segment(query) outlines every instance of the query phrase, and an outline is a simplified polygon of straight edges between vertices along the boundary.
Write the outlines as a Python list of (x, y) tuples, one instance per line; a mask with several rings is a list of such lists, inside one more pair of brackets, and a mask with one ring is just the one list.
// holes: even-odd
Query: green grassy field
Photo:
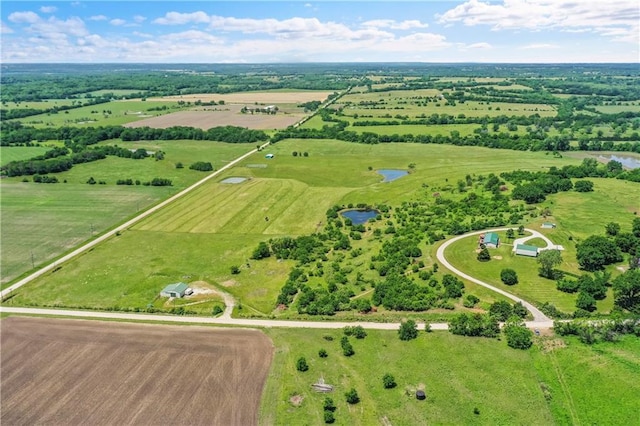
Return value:
[[(270, 329), (265, 331), (274, 341), (276, 353), (263, 396), (260, 424), (323, 424), (322, 404), (326, 396), (332, 397), (336, 406), (335, 416), (337, 425), (413, 424), (633, 424), (636, 419), (635, 405), (640, 373), (640, 340), (628, 336), (619, 342), (586, 346), (572, 339), (540, 338), (532, 350), (521, 351), (508, 348), (505, 341), (455, 336), (445, 332), (421, 333), (416, 340), (405, 342), (398, 340), (396, 332), (370, 331), (364, 340), (350, 339), (356, 353), (351, 357), (343, 356), (340, 347), (341, 331), (295, 330)], [(320, 378), (335, 386), (334, 392), (327, 394), (315, 393), (309, 386)], [(344, 392), (354, 387), (362, 402), (351, 406), (345, 402)], [(395, 389), (383, 389), (382, 375), (392, 373), (397, 384)], [(305, 372), (295, 371), (295, 362), (301, 355), (305, 357), (310, 368)], [(419, 387), (426, 391), (426, 401), (417, 401), (412, 393)], [(317, 351), (323, 347), (327, 352), (328, 358), (320, 358)], [(290, 399), (296, 396), (301, 397), (301, 404), (295, 405)], [(550, 400), (545, 399), (543, 389), (547, 389)], [(331, 336), (333, 341), (326, 341), (324, 336)], [(476, 407), (480, 414), (473, 414)]]
[[(231, 144), (215, 142), (181, 141), (164, 142), (156, 141), (151, 143), (132, 143), (128, 145), (133, 149), (141, 147), (151, 150), (161, 149), (166, 152), (165, 160), (157, 161), (151, 158), (135, 160), (112, 157), (91, 163), (77, 164), (69, 171), (57, 174), (60, 184), (48, 184), (24, 183), (21, 177), (3, 179), (0, 188), (2, 195), (2, 283), (6, 283), (35, 266), (55, 257), (90, 237), (92, 228), (95, 235), (174, 193), (207, 175), (202, 172), (189, 170), (188, 166), (195, 161), (210, 161), (216, 169), (254, 147), (243, 144)], [(172, 178), (174, 187), (116, 186), (116, 180), (130, 178), (134, 180), (149, 181), (155, 177)], [(89, 185), (85, 183), (91, 176), (96, 180), (105, 180), (108, 185)], [(181, 169), (175, 169), (175, 162), (183, 162), (185, 167)]]
[[(395, 203), (424, 196), (425, 184), (430, 195), (432, 185), (444, 185), (447, 178), (453, 182), (468, 173), (496, 172), (518, 168), (537, 170), (544, 166), (571, 164), (578, 160), (557, 159), (542, 153), (526, 153), (466, 147), (404, 144), (371, 146), (335, 141), (290, 140), (280, 142), (255, 155), (181, 199), (92, 251), (20, 290), (13, 300), (13, 304), (49, 304), (56, 302), (65, 306), (144, 307), (165, 284), (178, 281), (201, 280), (233, 294), (244, 306), (243, 315), (269, 315), (273, 311), (276, 297), (293, 264), (272, 259), (258, 262), (248, 260), (258, 243), (274, 236), (310, 234), (324, 224), (326, 209), (337, 203)], [(411, 162), (416, 165), (412, 173), (394, 182), (384, 183), (376, 170), (382, 168), (406, 169)], [(223, 184), (219, 182), (230, 175), (251, 178), (241, 184)], [(490, 302), (496, 298), (487, 291), (473, 286), (468, 290)], [(309, 157), (292, 157), (294, 151), (309, 151)], [(429, 248), (424, 246), (425, 263), (432, 264)], [(229, 268), (234, 265), (242, 267), (240, 275), (232, 275)], [(465, 168), (455, 167), (462, 155), (467, 159)], [(170, 145), (166, 146), (167, 158), (161, 162), (172, 163)], [(275, 158), (270, 160), (263, 158), (267, 152), (275, 153)], [(145, 164), (155, 165), (154, 160), (140, 160)], [(86, 283), (80, 287), (74, 286), (77, 282)]]
[[(151, 116), (155, 116), (177, 111), (188, 107), (180, 107), (177, 102), (155, 101), (127, 100), (125, 101), (113, 101), (101, 104), (82, 107), (64, 111), (61, 111), (56, 114), (47, 113), (23, 118), (18, 120), (24, 124), (37, 127), (56, 126), (54, 127), (67, 126), (97, 126), (120, 125), (140, 120)], [(167, 110), (159, 111), (149, 111), (150, 108), (165, 107), (166, 105)], [(45, 105), (51, 105), (46, 102)]]
[(0, 149), (0, 166), (6, 165), (8, 163), (14, 161), (26, 160), (45, 153), (50, 149), (43, 147), (34, 147), (2, 146)]

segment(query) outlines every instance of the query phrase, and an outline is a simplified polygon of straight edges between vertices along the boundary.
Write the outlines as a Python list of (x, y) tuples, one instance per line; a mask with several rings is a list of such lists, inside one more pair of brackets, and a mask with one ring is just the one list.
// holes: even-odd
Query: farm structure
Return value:
[(537, 247), (529, 245), (522, 244), (518, 244), (514, 249), (515, 254), (517, 255), (533, 257), (537, 257), (539, 249)]
[(546, 223), (542, 223), (541, 228), (546, 229), (551, 229), (556, 228), (556, 224), (554, 223), (544, 222)]
[(190, 290), (187, 284), (181, 282), (179, 283), (171, 284), (166, 286), (160, 293), (160, 297), (170, 297), (181, 298), (185, 296), (185, 294), (190, 294)]
[(496, 248), (499, 246), (500, 242), (499, 237), (497, 233), (491, 232), (487, 232), (482, 238), (482, 242), (486, 247), (491, 248)]

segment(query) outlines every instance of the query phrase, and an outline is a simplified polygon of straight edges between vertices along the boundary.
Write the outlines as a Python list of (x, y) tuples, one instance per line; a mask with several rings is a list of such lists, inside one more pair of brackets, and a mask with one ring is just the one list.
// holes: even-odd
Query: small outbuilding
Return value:
[(529, 245), (522, 244), (518, 244), (515, 248), (515, 254), (517, 255), (533, 257), (537, 257), (539, 249), (537, 247)]
[(491, 248), (497, 248), (499, 245), (499, 238), (497, 233), (491, 232), (489, 232), (484, 235), (482, 242), (486, 247)]
[(547, 229), (551, 229), (556, 228), (556, 224), (554, 223), (544, 222), (546, 223), (542, 223), (541, 228)]
[(167, 297), (180, 298), (184, 297), (186, 293), (190, 290), (187, 284), (180, 282), (181, 283), (176, 283), (168, 285), (161, 291), (160, 296), (163, 297)]
[(274, 154), (268, 153), (270, 154), (266, 154), (265, 157), (265, 158), (269, 159), (273, 159), (274, 158)]

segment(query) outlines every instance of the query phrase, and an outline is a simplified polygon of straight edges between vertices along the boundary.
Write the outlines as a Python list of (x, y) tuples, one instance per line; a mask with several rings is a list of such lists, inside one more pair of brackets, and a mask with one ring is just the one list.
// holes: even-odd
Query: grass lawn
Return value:
[(14, 161), (27, 160), (39, 155), (42, 155), (49, 150), (49, 148), (41, 147), (33, 147), (11, 146), (2, 146), (0, 149), (0, 166), (3, 166), (10, 162)]
[[(635, 403), (639, 389), (640, 340), (626, 336), (621, 342), (601, 344), (590, 347), (571, 339), (554, 350), (544, 349), (556, 341), (551, 338), (541, 338), (533, 349), (524, 351), (508, 348), (504, 340), (460, 337), (444, 332), (421, 333), (415, 341), (401, 342), (393, 331), (370, 331), (364, 340), (350, 339), (356, 353), (351, 357), (343, 357), (340, 345), (341, 331), (267, 329), (267, 333), (276, 346), (276, 352), (262, 400), (260, 424), (323, 424), (322, 407), (325, 396), (331, 397), (338, 409), (334, 412), (337, 425), (400, 424), (570, 424), (633, 424), (636, 419)], [(316, 393), (309, 386), (321, 377), (336, 388), (329, 394)], [(353, 387), (358, 391), (361, 403), (349, 406), (343, 394)], [(394, 375), (397, 388), (383, 389), (382, 376), (387, 373)], [(294, 365), (299, 357), (305, 357), (309, 366), (306, 372), (297, 372)], [(417, 401), (413, 393), (417, 387), (423, 387), (428, 398), (424, 401)], [(318, 351), (322, 348), (328, 352), (328, 358), (319, 358)], [(547, 402), (542, 387), (549, 389), (552, 398)], [(295, 396), (301, 397), (301, 403), (296, 406), (290, 399)], [(325, 336), (333, 337), (332, 341), (325, 340)]]

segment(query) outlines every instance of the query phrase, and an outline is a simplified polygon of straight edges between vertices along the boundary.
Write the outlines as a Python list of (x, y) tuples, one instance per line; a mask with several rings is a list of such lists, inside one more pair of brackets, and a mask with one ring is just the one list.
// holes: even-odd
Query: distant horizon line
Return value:
[(471, 61), (467, 62), (459, 61), (424, 62), (426, 61), (356, 61), (352, 62), (344, 61), (311, 61), (289, 62), (61, 62), (11, 62), (3, 61), (1, 66), (8, 65), (293, 65), (316, 64), (401, 64), (442, 65), (529, 65), (638, 65), (640, 68), (640, 62), (502, 62), (498, 61), (492, 62)]

